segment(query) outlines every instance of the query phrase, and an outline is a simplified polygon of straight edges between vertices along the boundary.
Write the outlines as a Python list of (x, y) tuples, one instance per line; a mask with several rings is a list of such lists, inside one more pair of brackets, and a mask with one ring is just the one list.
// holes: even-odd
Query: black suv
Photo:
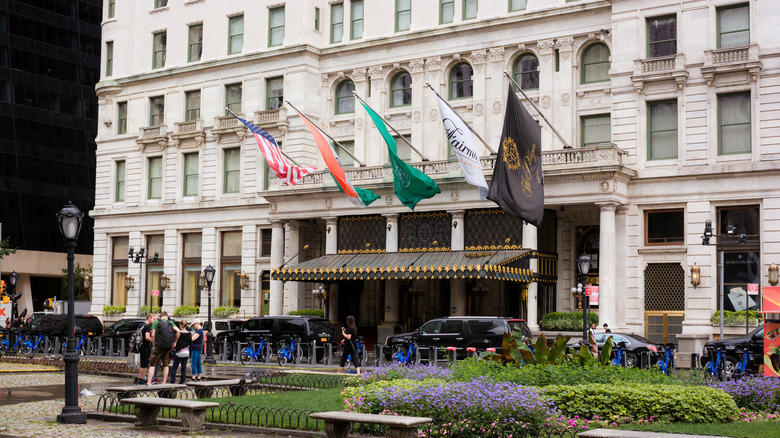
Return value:
[(125, 318), (118, 321), (106, 328), (104, 334), (97, 337), (102, 339), (103, 346), (108, 345), (108, 339), (111, 338), (115, 347), (119, 345), (121, 339), (125, 339), (125, 353), (129, 353), (129, 345), (131, 336), (145, 323), (145, 317), (136, 317), (134, 318)]
[[(299, 337), (304, 353), (308, 355), (308, 344), (316, 339), (317, 345), (331, 344), (335, 353), (337, 346), (336, 341), (336, 327), (327, 319), (322, 317), (302, 316), (267, 316), (251, 318), (243, 323), (238, 330), (221, 333), (217, 336), (216, 345), (221, 345), (226, 338), (232, 351), (234, 340), (244, 343), (259, 342), (262, 337), (267, 337), (275, 352), (279, 342), (284, 341), (288, 343), (291, 337)], [(317, 362), (321, 360), (324, 354), (323, 350), (317, 350)]]
[(457, 348), (458, 357), (465, 357), (467, 353), (466, 348), (474, 347), (478, 350), (483, 350), (487, 348), (496, 348), (496, 352), (501, 352), (504, 333), (511, 333), (510, 319), (502, 317), (466, 316), (462, 317), (450, 317), (434, 319), (427, 322), (414, 332), (389, 336), (385, 343), (385, 358), (389, 360), (395, 345), (405, 347), (410, 340), (414, 341), (425, 358), (427, 354), (426, 348), (431, 346), (444, 348), (453, 347)]
[(748, 335), (737, 338), (713, 341), (706, 343), (701, 358), (701, 364), (704, 369), (710, 360), (716, 356), (715, 347), (725, 347), (724, 368), (724, 378), (730, 377), (733, 373), (741, 358), (741, 353), (745, 348), (749, 352), (752, 372), (757, 372), (760, 365), (764, 363), (764, 327), (763, 324)]
[[(43, 334), (52, 337), (63, 337), (67, 336), (67, 325), (68, 319), (67, 315), (63, 315), (47, 314), (35, 318), (28, 324), (22, 327), (22, 331), (33, 335)], [(101, 321), (98, 317), (91, 315), (75, 315), (75, 336), (80, 337), (82, 334), (88, 337), (95, 337), (103, 334), (104, 329)]]

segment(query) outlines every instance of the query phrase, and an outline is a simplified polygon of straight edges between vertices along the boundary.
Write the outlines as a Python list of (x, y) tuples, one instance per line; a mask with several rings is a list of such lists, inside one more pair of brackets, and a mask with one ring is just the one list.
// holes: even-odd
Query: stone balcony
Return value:
[(157, 126), (143, 127), (139, 128), (139, 134), (136, 142), (142, 150), (147, 146), (152, 145), (158, 145), (164, 149), (168, 142), (168, 138), (167, 125), (162, 124)]
[(280, 130), (283, 134), (285, 132), (289, 124), (287, 120), (287, 109), (284, 107), (276, 109), (259, 111), (254, 112), (255, 118), (255, 124), (260, 127), (266, 130), (276, 128)]
[(171, 135), (171, 139), (173, 140), (175, 146), (178, 147), (185, 140), (193, 139), (198, 147), (204, 142), (205, 138), (204, 121), (200, 119), (197, 120), (174, 123), (174, 131)]
[(712, 85), (716, 75), (721, 74), (739, 72), (746, 72), (752, 81), (756, 81), (758, 74), (762, 67), (762, 64), (759, 59), (759, 48), (757, 44), (752, 44), (747, 46), (735, 47), (711, 50), (704, 50), (704, 64), (701, 69), (701, 71), (708, 85)]
[[(214, 124), (211, 130), (212, 135), (213, 135), (218, 143), (220, 143), (223, 136), (229, 134), (236, 134), (240, 144), (243, 140), (248, 131), (245, 125), (232, 115), (228, 115), (226, 116), (220, 116), (214, 117)], [(239, 114), (239, 117), (245, 119), (244, 114)]]
[(685, 65), (685, 54), (675, 54), (675, 55), (634, 60), (635, 67), (634, 73), (631, 77), (632, 82), (638, 93), (641, 93), (647, 83), (671, 80), (675, 81), (679, 89), (682, 89), (688, 77), (688, 72)]

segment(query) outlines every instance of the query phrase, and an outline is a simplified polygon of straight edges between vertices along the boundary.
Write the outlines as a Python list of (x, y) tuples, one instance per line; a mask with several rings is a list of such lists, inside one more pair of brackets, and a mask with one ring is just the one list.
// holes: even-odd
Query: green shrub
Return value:
[(103, 310), (103, 314), (106, 315), (121, 314), (125, 313), (126, 309), (126, 306), (104, 306)]
[(142, 305), (140, 314), (144, 317), (150, 313), (152, 313), (159, 314), (161, 311), (161, 307), (157, 306), (152, 307), (148, 306), (143, 306)]
[(180, 316), (197, 315), (199, 312), (199, 307), (197, 306), (184, 306), (184, 305), (176, 308), (174, 312), (174, 316)]
[(600, 418), (627, 417), (634, 419), (651, 419), (675, 422), (700, 423), (725, 422), (738, 415), (739, 411), (732, 397), (720, 390), (703, 386), (679, 386), (627, 383), (619, 385), (609, 384), (590, 384), (574, 385), (554, 385), (543, 388), (543, 394), (554, 402), (563, 415), (571, 417), (576, 416), (591, 419), (596, 416)]
[[(582, 312), (551, 312), (542, 317), (539, 323), (542, 330), (557, 331), (582, 331), (583, 327), (583, 316)], [(589, 314), (590, 322), (598, 325), (599, 322), (597, 313), (592, 312)]]
[[(745, 311), (730, 311), (726, 310), (724, 314), (724, 325), (745, 325)], [(749, 311), (749, 324), (755, 324), (761, 320), (761, 314), (757, 311)], [(720, 325), (720, 311), (716, 311), (711, 318), (711, 323)]]
[(288, 315), (312, 316), (324, 317), (324, 311), (321, 309), (302, 309), (298, 310), (294, 310), (289, 312)]
[(214, 316), (224, 318), (230, 317), (230, 316), (239, 312), (239, 308), (237, 307), (216, 307), (213, 312)]

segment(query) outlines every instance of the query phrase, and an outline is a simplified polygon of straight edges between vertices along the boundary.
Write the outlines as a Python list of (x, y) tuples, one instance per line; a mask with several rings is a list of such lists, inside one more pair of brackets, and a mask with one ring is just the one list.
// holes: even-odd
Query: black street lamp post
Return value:
[(86, 414), (81, 411), (78, 400), (78, 367), (79, 357), (76, 352), (74, 304), (74, 264), (75, 252), (84, 214), (70, 202), (57, 213), (60, 231), (65, 241), (67, 253), (68, 304), (67, 341), (67, 348), (64, 355), (65, 369), (65, 405), (61, 413), (57, 417), (58, 423), (75, 424), (85, 424), (87, 419)]
[(208, 329), (206, 337), (207, 341), (207, 351), (206, 356), (203, 362), (207, 364), (217, 364), (213, 354), (213, 336), (212, 313), (212, 285), (216, 269), (209, 265), (204, 269), (204, 274), (208, 290)]
[(16, 293), (16, 287), (19, 276), (14, 270), (10, 275), (9, 281), (11, 289), (9, 294), (12, 302), (10, 335), (8, 340), (9, 346), (14, 345), (16, 336), (16, 332), (15, 328), (18, 324), (17, 319), (19, 317), (18, 313), (17, 302), (19, 297)]
[(580, 296), (582, 301), (583, 325), (583, 341), (587, 344), (589, 341), (588, 333), (589, 323), (589, 297), (585, 295), (585, 285), (591, 264), (591, 259), (590, 255), (584, 253), (577, 258), (577, 267), (579, 274), (579, 281), (576, 288), (572, 288), (572, 292), (574, 292)]
[(144, 282), (146, 276), (146, 272), (144, 266), (149, 261), (156, 263), (158, 259), (158, 253), (155, 252), (151, 260), (148, 260), (149, 254), (144, 247), (141, 247), (139, 251), (135, 252), (133, 247), (130, 247), (128, 253), (128, 259), (133, 262), (139, 264), (141, 268), (140, 277), (139, 294), (138, 317), (142, 317), (142, 308), (145, 304), (146, 292)]

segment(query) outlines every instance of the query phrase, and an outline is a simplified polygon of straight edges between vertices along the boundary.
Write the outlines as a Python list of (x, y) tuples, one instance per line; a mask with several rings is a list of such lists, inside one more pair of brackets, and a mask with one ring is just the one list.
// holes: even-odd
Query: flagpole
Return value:
[(564, 145), (564, 148), (573, 148), (568, 143), (545, 116), (540, 109), (527, 95), (511, 76), (504, 69), (504, 74), (511, 82), (520, 92), (527, 101), (530, 102), (536, 111), (544, 120), (548, 125), (554, 133)]
[[(396, 129), (390, 125), (386, 119), (380, 115), (380, 117), (386, 126), (390, 127), (398, 136), (400, 136), (409, 147), (422, 158), (423, 161), (431, 161), (426, 157), (417, 149), (400, 133)], [(352, 93), (354, 97), (356, 97), (359, 101), (365, 105), (370, 108), (378, 115), (379, 115), (370, 105), (361, 98), (353, 91)]]
[(431, 83), (426, 82), (425, 85), (427, 86), (439, 97), (440, 101), (444, 102), (461, 120), (471, 131), (483, 144), (491, 153), (492, 155), (496, 155), (496, 151), (494, 151), (486, 141), (472, 128), (449, 104), (446, 100), (442, 98), (439, 94), (430, 84)]
[[(280, 153), (285, 157), (293, 164), (298, 167), (303, 167), (283, 151), (279, 148)], [(236, 114), (231, 110), (227, 107), (225, 107), (226, 110), (231, 113), (234, 117), (238, 118), (238, 115)]]
[[(356, 162), (362, 167), (367, 166), (363, 162), (358, 159), (348, 150), (336, 140), (323, 130), (321, 128), (320, 131), (352, 158)], [(304, 114), (288, 101), (284, 101), (299, 113), (303, 117), (311, 123), (312, 125), (317, 126), (317, 124)]]

